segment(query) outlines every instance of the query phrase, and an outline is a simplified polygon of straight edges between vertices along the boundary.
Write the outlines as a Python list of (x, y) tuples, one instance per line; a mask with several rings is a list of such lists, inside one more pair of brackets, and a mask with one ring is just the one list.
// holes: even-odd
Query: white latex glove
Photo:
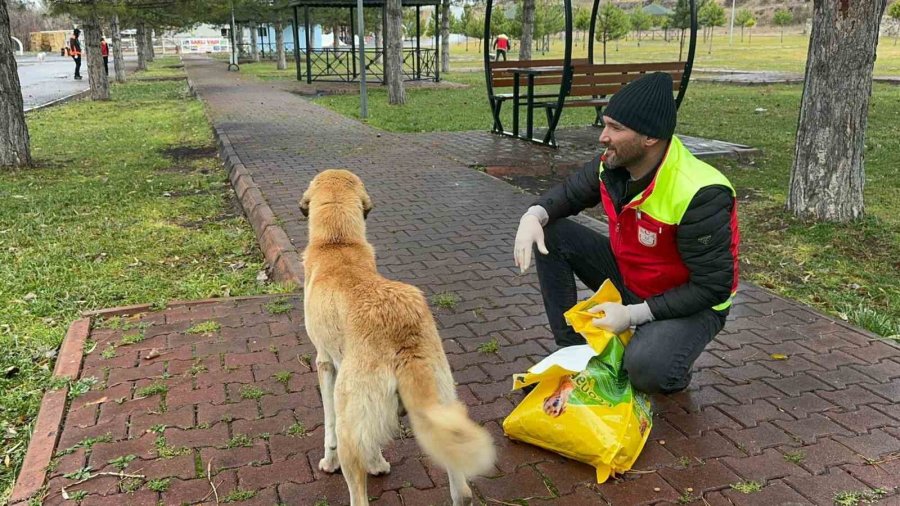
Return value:
[(620, 334), (630, 327), (640, 325), (654, 319), (647, 303), (635, 304), (626, 306), (619, 303), (607, 302), (596, 305), (587, 311), (594, 314), (603, 312), (604, 316), (600, 318), (594, 318), (592, 322), (594, 326), (607, 330), (615, 334)]
[(548, 212), (539, 206), (532, 206), (522, 217), (516, 235), (514, 247), (514, 254), (515, 262), (523, 274), (530, 267), (531, 263), (533, 245), (537, 244), (538, 250), (545, 255), (549, 253), (544, 242), (543, 222), (547, 222), (547, 219), (542, 219), (541, 213), (545, 218)]

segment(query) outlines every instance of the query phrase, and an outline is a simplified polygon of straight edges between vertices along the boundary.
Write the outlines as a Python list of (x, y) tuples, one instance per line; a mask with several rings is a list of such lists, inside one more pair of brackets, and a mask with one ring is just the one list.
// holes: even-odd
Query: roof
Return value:
[(665, 16), (670, 15), (675, 12), (663, 6), (658, 4), (653, 3), (643, 7), (643, 11), (647, 14), (654, 16)]
[[(357, 0), (292, 0), (288, 6), (293, 7), (357, 7)], [(441, 4), (441, 0), (401, 0), (403, 6), (435, 6)], [(385, 5), (385, 0), (363, 0), (364, 7), (381, 7)]]

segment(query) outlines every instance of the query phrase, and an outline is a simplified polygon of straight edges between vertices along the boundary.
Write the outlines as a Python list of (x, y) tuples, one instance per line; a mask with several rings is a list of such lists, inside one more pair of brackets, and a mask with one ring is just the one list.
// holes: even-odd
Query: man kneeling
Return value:
[[(739, 237), (734, 188), (723, 174), (692, 155), (675, 135), (676, 112), (671, 75), (655, 72), (632, 82), (612, 97), (603, 117), (605, 126), (598, 141), (606, 151), (542, 196), (521, 218), (515, 241), (515, 260), (522, 273), (530, 267), (533, 247), (538, 250), (535, 261), (546, 311), (556, 343), (562, 347), (585, 343), (583, 338), (564, 322), (563, 314), (577, 302), (574, 275), (595, 291), (607, 277), (616, 285), (625, 304), (605, 303), (591, 309), (599, 314), (593, 325), (618, 333), (635, 326), (634, 335), (625, 351), (624, 365), (635, 388), (648, 393), (672, 393), (688, 387), (694, 361), (724, 325), (738, 282), (738, 251)], [(566, 218), (601, 203), (609, 222), (609, 237)]]

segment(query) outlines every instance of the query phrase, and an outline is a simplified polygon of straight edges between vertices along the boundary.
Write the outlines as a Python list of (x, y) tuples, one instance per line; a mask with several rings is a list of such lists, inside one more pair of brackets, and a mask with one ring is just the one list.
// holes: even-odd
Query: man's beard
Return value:
[[(607, 167), (614, 170), (629, 168), (642, 160), (644, 154), (639, 148), (639, 141), (631, 144), (623, 144), (607, 147), (607, 158), (606, 163)], [(610, 149), (614, 153), (611, 155), (608, 154)]]

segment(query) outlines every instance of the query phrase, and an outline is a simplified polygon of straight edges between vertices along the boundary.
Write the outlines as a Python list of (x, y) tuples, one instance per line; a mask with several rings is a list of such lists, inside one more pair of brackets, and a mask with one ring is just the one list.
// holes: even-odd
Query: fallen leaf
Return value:
[(160, 356), (160, 353), (157, 348), (153, 348), (145, 355), (144, 359), (147, 360), (151, 360)]
[(775, 353), (770, 355), (771, 358), (775, 360), (787, 360), (788, 356), (783, 354)]

